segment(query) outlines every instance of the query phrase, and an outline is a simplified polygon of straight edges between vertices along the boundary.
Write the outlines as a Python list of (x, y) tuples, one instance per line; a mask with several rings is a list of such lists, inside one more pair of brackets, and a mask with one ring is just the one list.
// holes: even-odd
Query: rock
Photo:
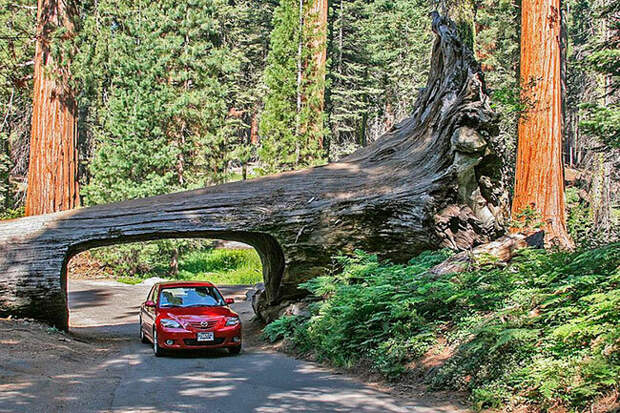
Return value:
[(256, 315), (261, 319), (264, 319), (261, 313), (262, 307), (266, 305), (265, 300), (266, 302), (266, 295), (264, 285), (260, 288), (260, 283), (255, 286), (255, 288), (250, 290), (246, 294), (247, 299), (251, 302), (252, 307)]

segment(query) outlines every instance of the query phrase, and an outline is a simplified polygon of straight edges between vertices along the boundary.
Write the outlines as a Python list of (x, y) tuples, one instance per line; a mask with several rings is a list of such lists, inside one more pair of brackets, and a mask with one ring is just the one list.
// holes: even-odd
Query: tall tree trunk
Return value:
[(250, 139), (250, 143), (254, 145), (258, 145), (259, 143), (258, 126), (259, 128), (258, 115), (258, 109), (255, 109), (254, 114), (253, 112), (251, 122)]
[(572, 242), (566, 230), (562, 157), (561, 47), (560, 42), (561, 21), (559, 0), (522, 0), (521, 48), (520, 71), (521, 77), (522, 97), (528, 105), (528, 110), (521, 117), (518, 128), (518, 142), (515, 187), (512, 209), (514, 217), (527, 207), (533, 207), (540, 215), (546, 227), (546, 241), (566, 247), (572, 247)]
[(323, 129), (322, 115), (325, 107), (325, 89), (326, 67), (327, 45), (328, 0), (312, 0), (312, 6), (309, 11), (310, 20), (314, 26), (311, 31), (312, 35), (312, 40), (310, 44), (311, 50), (311, 57), (314, 67), (313, 82), (320, 86), (317, 92), (317, 95), (310, 104), (312, 104), (312, 111), (317, 114), (311, 127), (315, 130), (319, 142), (319, 148), (323, 149), (324, 145), (322, 128)]
[[(312, 54), (315, 61), (316, 73), (315, 81), (324, 84), (326, 72), (327, 38), (328, 0), (314, 0), (309, 13), (313, 18), (312, 20), (314, 24), (312, 43)], [(324, 107), (324, 88), (319, 92), (318, 101), (315, 110), (322, 112)]]
[(179, 251), (177, 247), (173, 247), (171, 255), (170, 266), (170, 273), (173, 277), (174, 276), (178, 275), (179, 269), (179, 265), (178, 261), (179, 257)]
[(62, 65), (54, 59), (51, 53), (51, 39), (56, 28), (64, 28), (67, 39), (74, 34), (74, 27), (72, 19), (73, 8), (69, 0), (38, 0), (37, 39), (35, 61), (32, 127), (25, 215), (36, 215), (76, 208), (79, 204), (78, 188), (77, 135), (77, 105), (74, 93), (69, 84), (69, 75), (66, 63)]
[[(325, 103), (325, 89), (327, 42), (327, 27), (328, 5), (327, 0), (312, 0), (310, 7), (304, 7), (303, 0), (300, 0), (300, 17), (299, 21), (300, 39), (298, 54), (298, 72), (297, 76), (298, 94), (297, 98), (298, 120), (298, 131), (300, 135), (310, 131), (317, 137), (319, 149), (323, 149), (323, 124), (322, 119)], [(300, 118), (302, 109), (304, 105), (309, 105), (310, 112), (314, 115), (308, 121)], [(309, 83), (318, 86), (315, 93)], [(308, 76), (308, 79), (304, 79), (304, 75)]]
[(4, 131), (5, 138), (0, 140), (0, 154), (4, 155), (5, 161), (6, 163), (4, 173), (0, 170), (3, 181), (5, 195), (0, 197), (3, 201), (3, 206), (6, 211), (10, 208), (11, 188), (10, 182), (11, 172), (11, 158), (10, 143), (11, 129), (9, 120), (9, 116), (12, 111), (13, 100), (15, 95), (15, 88), (11, 88), (11, 93), (6, 109), (2, 123), (0, 126), (0, 131)]
[(299, 39), (298, 39), (297, 62), (297, 90), (296, 103), (297, 107), (296, 118), (296, 134), (299, 135), (301, 130), (301, 124), (300, 126), (301, 118), (302, 96), (302, 82), (303, 60), (302, 62), (303, 54), (303, 38), (304, 16), (303, 9), (304, 4), (303, 0), (299, 0), (298, 19), (298, 33)]

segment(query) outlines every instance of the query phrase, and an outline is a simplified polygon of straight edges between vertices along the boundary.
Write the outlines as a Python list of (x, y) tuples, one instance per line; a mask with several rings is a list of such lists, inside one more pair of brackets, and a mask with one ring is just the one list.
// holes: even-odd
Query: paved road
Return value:
[[(332, 372), (313, 363), (297, 360), (281, 353), (246, 346), (240, 356), (231, 356), (225, 351), (183, 354), (162, 358), (154, 358), (150, 346), (139, 342), (136, 314), (138, 305), (147, 294), (148, 286), (129, 286), (108, 281), (80, 281), (71, 280), (69, 284), (70, 322), (72, 333), (82, 337), (108, 341), (119, 349), (103, 361), (74, 374), (55, 379), (65, 381), (61, 394), (64, 404), (61, 411), (83, 412), (297, 412), (454, 412), (453, 406), (428, 406), (398, 399), (348, 377)], [(242, 299), (245, 288), (222, 288), (224, 296), (235, 297), (238, 302), (232, 306), (247, 321), (252, 315), (250, 306)]]

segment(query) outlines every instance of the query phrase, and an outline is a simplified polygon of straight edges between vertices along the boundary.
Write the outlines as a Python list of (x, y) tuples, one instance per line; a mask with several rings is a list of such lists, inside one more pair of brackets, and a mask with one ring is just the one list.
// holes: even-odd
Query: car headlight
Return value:
[(177, 321), (170, 319), (161, 319), (160, 322), (161, 326), (168, 328), (182, 328), (182, 326)]
[(228, 317), (226, 321), (226, 326), (234, 326), (238, 324), (240, 322), (238, 317)]

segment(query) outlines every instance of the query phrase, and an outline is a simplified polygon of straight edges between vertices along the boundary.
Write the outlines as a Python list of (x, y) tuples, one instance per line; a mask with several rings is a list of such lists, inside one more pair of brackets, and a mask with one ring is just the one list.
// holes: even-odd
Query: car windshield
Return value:
[(216, 288), (204, 286), (189, 286), (187, 287), (177, 287), (163, 288), (160, 294), (159, 305), (161, 307), (192, 307), (215, 306), (222, 306), (226, 304), (223, 298)]

